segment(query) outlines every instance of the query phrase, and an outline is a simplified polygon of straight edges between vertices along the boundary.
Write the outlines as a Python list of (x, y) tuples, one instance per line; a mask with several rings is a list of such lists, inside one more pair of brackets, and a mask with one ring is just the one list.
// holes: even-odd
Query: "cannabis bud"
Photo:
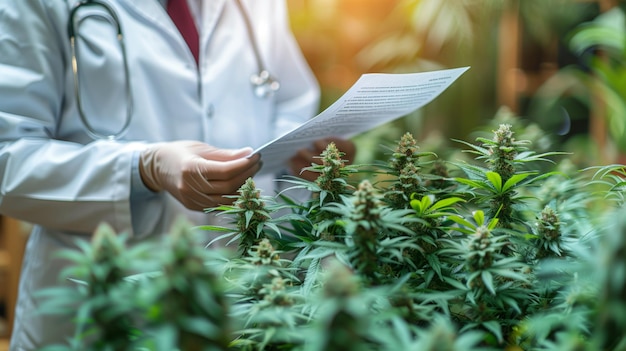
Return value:
[(287, 290), (287, 286), (289, 282), (281, 277), (274, 277), (270, 284), (264, 284), (262, 289), (258, 292), (263, 295), (263, 300), (271, 305), (276, 306), (290, 306), (294, 304), (294, 298), (288, 294)]
[(550, 207), (546, 206), (541, 212), (537, 225), (537, 258), (544, 258), (550, 256), (562, 256), (562, 250), (561, 245), (562, 241), (559, 218), (556, 212)]
[(540, 217), (538, 224), (538, 231), (542, 237), (549, 241), (556, 240), (560, 237), (560, 225), (558, 217), (555, 211), (551, 208), (546, 206), (542, 211)]
[(117, 238), (118, 237), (110, 225), (102, 224), (97, 229), (94, 234), (92, 241), (94, 261), (99, 262), (106, 261), (111, 258), (118, 257), (125, 249)]
[[(263, 221), (267, 218), (262, 215), (265, 205), (260, 196), (260, 190), (257, 189), (253, 179), (249, 177), (244, 184), (239, 188), (238, 193), (240, 194), (239, 198), (235, 201), (234, 205), (241, 209), (254, 212), (254, 219)], [(246, 212), (243, 212), (239, 219), (238, 224), (239, 230), (243, 232), (250, 228), (250, 223), (255, 222), (254, 220), (250, 221), (247, 217)]]
[(341, 158), (344, 154), (337, 149), (336, 145), (332, 142), (327, 145), (325, 150), (321, 153), (320, 157), (322, 161), (322, 167), (320, 176), (316, 180), (317, 185), (323, 190), (335, 195), (343, 193), (346, 187), (344, 183), (337, 181), (345, 177), (344, 166), (345, 168), (345, 161)]
[(487, 269), (491, 267), (494, 259), (495, 248), (491, 240), (491, 234), (488, 228), (484, 226), (479, 226), (476, 231), (472, 236), (469, 244), (467, 260), (467, 266), (470, 272), (474, 272)]
[(259, 243), (255, 245), (249, 250), (250, 260), (253, 264), (258, 265), (279, 265), (280, 259), (278, 252), (274, 248), (270, 242), (267, 238), (263, 238)]
[(400, 174), (407, 164), (411, 163), (416, 165), (419, 156), (418, 151), (419, 148), (412, 134), (407, 132), (401, 138), (393, 154), (391, 161), (391, 165), (393, 169), (396, 174)]
[(354, 202), (354, 206), (355, 210), (353, 216), (355, 221), (364, 221), (377, 222), (379, 219), (379, 211), (377, 211), (379, 204), (377, 196), (371, 183), (367, 180), (363, 180), (359, 185), (357, 190), (354, 194), (355, 201)]
[(343, 264), (336, 260), (331, 262), (328, 273), (325, 280), (324, 287), (324, 294), (326, 297), (337, 298), (346, 298), (354, 296), (358, 294), (360, 287), (357, 276), (347, 267)]
[(501, 124), (498, 130), (494, 131), (494, 137), (493, 139), (494, 145), (484, 145), (489, 147), (491, 155), (492, 171), (499, 173), (503, 181), (509, 180), (508, 179), (515, 174), (515, 168), (513, 162), (518, 153), (518, 146), (513, 136), (512, 126), (508, 124)]
[(260, 239), (265, 222), (271, 218), (265, 207), (265, 203), (260, 194), (260, 190), (257, 189), (252, 178), (248, 178), (244, 184), (238, 189), (239, 196), (233, 205), (237, 210), (237, 229), (241, 235), (241, 239), (239, 247), (241, 252), (245, 254), (248, 253), (250, 248)]

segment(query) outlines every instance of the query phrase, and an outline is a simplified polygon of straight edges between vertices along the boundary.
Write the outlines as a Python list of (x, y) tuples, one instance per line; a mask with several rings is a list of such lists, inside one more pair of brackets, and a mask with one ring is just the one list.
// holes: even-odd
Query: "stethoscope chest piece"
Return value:
[(250, 79), (254, 90), (255, 95), (260, 98), (268, 98), (274, 95), (280, 88), (280, 83), (266, 70), (262, 70), (257, 74), (253, 74)]
[(257, 65), (258, 69), (258, 73), (252, 75), (250, 79), (255, 95), (260, 98), (268, 98), (272, 96), (280, 89), (280, 82), (270, 74), (264, 63), (255, 37), (250, 18), (241, 1), (242, 0), (234, 0), (242, 16)]

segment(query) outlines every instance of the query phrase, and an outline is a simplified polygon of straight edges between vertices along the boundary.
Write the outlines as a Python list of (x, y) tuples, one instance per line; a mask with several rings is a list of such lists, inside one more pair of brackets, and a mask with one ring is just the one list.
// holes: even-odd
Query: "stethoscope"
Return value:
[[(114, 9), (106, 3), (100, 0), (80, 0), (70, 11), (68, 25), (68, 32), (71, 50), (71, 61), (74, 84), (74, 92), (77, 103), (77, 108), (80, 119), (84, 126), (88, 135), (94, 139), (100, 139), (115, 140), (121, 138), (126, 132), (132, 119), (133, 111), (133, 100), (127, 55), (124, 41), (124, 37), (119, 19)], [(82, 104), (79, 74), (79, 57), (77, 46), (76, 34), (78, 26), (75, 22), (75, 16), (78, 10), (83, 7), (97, 7), (103, 8), (104, 13), (92, 13), (80, 18), (79, 23), (90, 17), (96, 17), (112, 24), (116, 31), (116, 36), (122, 55), (127, 105), (125, 120), (119, 131), (111, 134), (105, 134), (98, 131), (92, 126), (87, 117)], [(268, 98), (275, 94), (280, 88), (280, 82), (269, 73), (261, 56), (248, 13), (240, 0), (234, 0), (244, 21), (247, 33), (257, 65), (257, 73), (251, 75), (250, 80), (254, 94), (260, 98)]]

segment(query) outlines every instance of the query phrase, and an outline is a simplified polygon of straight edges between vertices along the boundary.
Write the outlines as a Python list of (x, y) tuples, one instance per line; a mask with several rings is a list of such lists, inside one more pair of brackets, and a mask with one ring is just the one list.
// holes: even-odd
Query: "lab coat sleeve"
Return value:
[(277, 47), (270, 72), (277, 72), (277, 76), (281, 83), (281, 88), (277, 95), (277, 120), (275, 138), (291, 130), (317, 114), (319, 107), (320, 89), (315, 77), (308, 64), (290, 28), (289, 18), (287, 8), (283, 0), (276, 0), (279, 4), (275, 13), (276, 19), (273, 23), (275, 24), (274, 33), (278, 33)]
[(130, 231), (132, 227), (130, 207), (130, 175), (132, 155), (135, 150), (141, 149), (142, 145), (133, 143), (123, 144), (104, 142), (96, 142), (83, 146), (78, 144), (40, 138), (24, 138), (14, 141), (6, 142), (0, 151), (0, 167), (4, 170), (0, 176), (0, 213), (39, 225), (68, 232), (85, 233), (92, 233), (99, 223), (107, 222), (118, 231)]
[(67, 87), (66, 71), (68, 56), (67, 37), (65, 31), (67, 20), (67, 7), (63, 1), (26, 1), (0, 0), (0, 95), (0, 213), (15, 218), (51, 228), (70, 232), (90, 234), (101, 222), (107, 222), (119, 231), (128, 231), (131, 227), (129, 196), (130, 190), (132, 154), (145, 146), (139, 143), (120, 143), (104, 141), (93, 142), (85, 145), (55, 139), (57, 125), (63, 108), (65, 91), (72, 91), (72, 87)]

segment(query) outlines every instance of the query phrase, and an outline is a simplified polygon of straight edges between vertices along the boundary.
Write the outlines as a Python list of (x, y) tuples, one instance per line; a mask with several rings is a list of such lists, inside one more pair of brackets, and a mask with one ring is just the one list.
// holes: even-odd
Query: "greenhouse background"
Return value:
[[(380, 145), (398, 140), (406, 131), (414, 134), (422, 149), (443, 155), (446, 145), (457, 139), (471, 140), (493, 121), (513, 118), (536, 127), (540, 136), (531, 140), (550, 144), (550, 149), (570, 152), (579, 169), (590, 165), (623, 163), (626, 152), (626, 27), (623, 14), (624, 2), (615, 0), (287, 0), (294, 33), (323, 90), (320, 109), (327, 107), (345, 92), (362, 74), (371, 72), (408, 73), (466, 66), (472, 67), (442, 95), (419, 111), (355, 138), (358, 148), (357, 163), (365, 163), (378, 157)], [(23, 249), (29, 225), (0, 216), (0, 351), (7, 347)]]
[[(416, 72), (465, 66), (472, 68), (437, 99), (413, 115), (357, 138), (361, 152), (358, 159), (365, 160), (373, 155), (367, 151), (376, 149), (377, 139), (395, 140), (406, 130), (420, 137), (420, 144), (445, 143), (452, 138), (465, 138), (477, 128), (505, 111), (539, 126), (558, 143), (584, 153), (580, 159), (601, 160), (608, 163), (616, 161), (619, 153), (616, 146), (608, 137), (604, 101), (595, 101), (578, 87), (572, 97), (559, 91), (560, 76), (572, 69), (589, 70), (588, 55), (575, 52), (570, 41), (573, 31), (601, 14), (623, 5), (617, 1), (540, 0), (289, 0), (294, 32), (321, 85), (323, 94), (322, 109), (333, 102), (355, 82), (361, 74), (372, 72)], [(556, 94), (562, 94), (557, 104), (546, 103)], [(622, 27), (618, 34), (625, 35)]]

